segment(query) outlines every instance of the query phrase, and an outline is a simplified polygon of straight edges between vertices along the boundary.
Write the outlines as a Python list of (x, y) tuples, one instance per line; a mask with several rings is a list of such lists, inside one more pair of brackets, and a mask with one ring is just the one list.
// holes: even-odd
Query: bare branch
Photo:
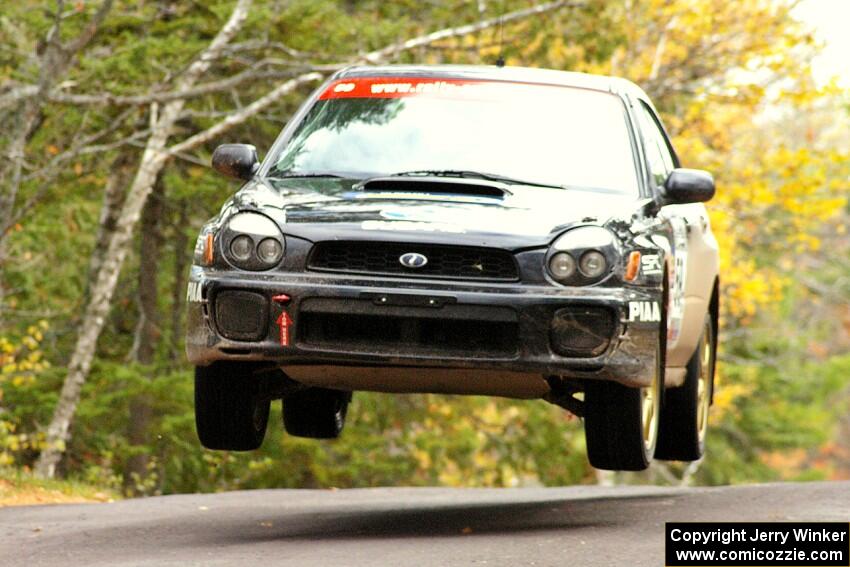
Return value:
[(189, 89), (209, 67), (213, 61), (219, 57), (225, 48), (242, 26), (247, 17), (251, 0), (239, 0), (229, 19), (217, 34), (210, 44), (188, 68), (186, 72), (177, 80), (177, 90), (180, 91)]
[[(475, 33), (503, 23), (524, 19), (567, 7), (576, 7), (584, 4), (562, 0), (538, 5), (506, 14), (498, 18), (492, 18), (472, 24), (441, 30), (396, 43), (358, 57), (350, 63), (378, 63), (393, 55), (419, 47), (426, 46), (441, 40)], [(206, 130), (198, 133), (169, 148), (168, 152), (174, 154), (188, 151), (211, 140), (250, 118), (302, 84), (322, 80), (324, 75), (315, 71), (302, 74), (280, 85), (259, 99)], [(327, 66), (330, 69), (344, 68), (345, 64)]]
[(274, 50), (282, 52), (295, 59), (318, 58), (327, 58), (328, 56), (313, 52), (306, 52), (294, 49), (280, 42), (269, 41), (265, 40), (248, 40), (243, 42), (230, 44), (222, 53), (227, 54), (238, 53), (246, 51)]
[[(134, 109), (128, 109), (120, 115), (109, 125), (103, 129), (88, 136), (81, 138), (75, 137), (75, 142), (72, 147), (56, 156), (45, 166), (29, 174), (21, 179), (27, 181), (37, 178), (47, 178), (63, 165), (78, 157), (111, 150), (126, 145), (136, 145), (133, 143), (149, 134), (149, 130), (138, 131), (126, 138), (107, 144), (93, 145), (93, 143), (118, 129)], [(40, 184), (37, 190), (14, 210), (7, 222), (0, 226), (0, 237), (4, 236), (18, 223), (44, 198), (53, 187), (52, 183), (45, 182)]]
[[(314, 72), (332, 72), (354, 63), (380, 63), (401, 52), (430, 45), (443, 40), (479, 32), (498, 25), (532, 17), (568, 7), (582, 7), (582, 3), (561, 0), (534, 6), (471, 24), (441, 30), (389, 45), (357, 57), (352, 61), (343, 63), (307, 66), (302, 63), (295, 62), (296, 69), (282, 70), (256, 70), (265, 63), (290, 64), (284, 61), (267, 59), (259, 62), (250, 69), (224, 79), (203, 84), (190, 88), (178, 88), (174, 90), (136, 95), (118, 95), (111, 93), (87, 94), (75, 94), (53, 91), (47, 95), (50, 101), (58, 103), (84, 105), (114, 104), (119, 105), (146, 105), (152, 102), (167, 102), (172, 100), (193, 98), (209, 94), (223, 92), (245, 83), (258, 80), (289, 78), (301, 72), (301, 76)], [(228, 52), (265, 47), (276, 48), (296, 58), (302, 58), (312, 55), (298, 52), (278, 42), (254, 42), (248, 41), (240, 44), (224, 45), (217, 48), (217, 52), (204, 55), (204, 60), (194, 62), (208, 66), (212, 60)], [(17, 88), (0, 98), (0, 108), (33, 94), (35, 87), (28, 85)], [(187, 73), (192, 72), (191, 65)]]
[(806, 288), (817, 295), (824, 297), (840, 305), (850, 305), (850, 301), (848, 301), (846, 294), (842, 289), (846, 284), (844, 278), (839, 279), (836, 284), (830, 285), (812, 278), (799, 276), (798, 280)]
[(20, 216), (15, 210), (25, 162), (25, 151), (27, 142), (38, 127), (42, 107), (45, 101), (45, 97), (59, 78), (66, 72), (73, 62), (78, 50), (83, 48), (92, 38), (111, 7), (113, 0), (104, 0), (100, 7), (81, 33), (65, 47), (60, 42), (60, 29), (63, 18), (64, 0), (58, 0), (53, 23), (45, 37), (46, 46), (42, 55), (38, 81), (29, 97), (18, 96), (24, 91), (19, 89), (13, 96), (0, 99), (0, 108), (21, 101), (20, 110), (11, 114), (14, 126), (9, 147), (9, 165), (0, 166), (0, 182), (5, 182), (5, 187), (0, 186), (0, 266), (4, 260), (3, 246), (13, 219)]
[(400, 52), (431, 44), (441, 40), (472, 34), (491, 28), (498, 25), (520, 20), (569, 7), (582, 7), (585, 3), (565, 0), (560, 0), (536, 5), (529, 8), (515, 11), (496, 17), (483, 20), (476, 23), (441, 30), (389, 45), (378, 50), (367, 53), (359, 58), (364, 62), (376, 64), (383, 62), (390, 57)]
[(4, 108), (16, 105), (20, 101), (31, 97), (37, 94), (39, 90), (38, 85), (23, 85), (16, 88), (10, 89), (0, 97), (0, 111)]
[[(69, 149), (56, 155), (40, 169), (30, 173), (23, 180), (28, 181), (39, 177), (43, 178), (50, 174), (58, 167), (80, 156), (110, 149), (117, 146), (113, 143), (101, 146), (94, 146), (95, 142), (102, 139), (118, 130), (136, 110), (132, 108), (125, 110), (117, 116), (105, 127), (93, 133), (83, 137), (78, 135), (73, 138), (73, 143)], [(147, 136), (149, 130), (135, 131), (129, 138), (137, 138)]]
[(92, 39), (105, 18), (111, 9), (113, 4), (113, 0), (104, 0), (104, 1), (81, 33), (66, 45), (62, 46), (62, 50), (67, 53), (72, 55), (83, 49)]
[(211, 140), (235, 126), (244, 122), (262, 110), (292, 91), (300, 85), (321, 80), (324, 76), (317, 72), (304, 74), (283, 83), (262, 97), (204, 131), (198, 133), (169, 148), (168, 152), (172, 154), (188, 151)]
[(679, 15), (674, 15), (667, 23), (664, 27), (657, 43), (650, 72), (647, 80), (653, 81), (657, 79), (666, 47), (668, 33), (676, 24)]
[[(141, 95), (116, 95), (111, 93), (95, 94), (67, 94), (55, 91), (49, 94), (49, 99), (53, 102), (80, 105), (103, 105), (107, 104), (122, 105), (145, 105), (155, 102), (162, 103), (180, 99), (187, 99), (227, 91), (244, 83), (260, 80), (290, 78), (297, 74), (313, 70), (300, 64), (298, 70), (262, 70), (250, 69), (221, 80), (213, 81), (182, 90), (164, 91)], [(0, 109), (4, 102), (0, 97)]]

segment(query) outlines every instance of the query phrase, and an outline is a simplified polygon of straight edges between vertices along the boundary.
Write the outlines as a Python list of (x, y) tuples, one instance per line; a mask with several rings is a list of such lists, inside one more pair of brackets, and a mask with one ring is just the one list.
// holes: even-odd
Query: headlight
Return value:
[(248, 236), (244, 234), (237, 236), (231, 241), (230, 248), (230, 252), (234, 259), (240, 262), (245, 262), (249, 260), (253, 252), (253, 240)]
[(261, 261), (267, 264), (276, 264), (281, 259), (283, 251), (282, 244), (273, 238), (267, 238), (262, 240), (257, 247), (257, 254)]
[(546, 257), (546, 264), (550, 276), (558, 282), (567, 285), (586, 285), (598, 282), (608, 275), (620, 256), (620, 242), (611, 231), (599, 226), (581, 226), (565, 232), (553, 242)]
[(607, 269), (607, 263), (605, 257), (601, 252), (595, 250), (591, 250), (584, 253), (580, 259), (579, 268), (582, 274), (588, 278), (595, 279), (604, 274)]
[(285, 249), (285, 240), (277, 226), (272, 220), (262, 214), (250, 212), (241, 212), (232, 216), (228, 221), (223, 232), (222, 247), (228, 260), (238, 268), (255, 271), (266, 270), (276, 266), (283, 257)]
[(549, 261), (549, 267), (550, 271), (555, 278), (559, 280), (564, 280), (573, 276), (575, 272), (576, 263), (572, 256), (566, 252), (559, 252), (554, 254)]

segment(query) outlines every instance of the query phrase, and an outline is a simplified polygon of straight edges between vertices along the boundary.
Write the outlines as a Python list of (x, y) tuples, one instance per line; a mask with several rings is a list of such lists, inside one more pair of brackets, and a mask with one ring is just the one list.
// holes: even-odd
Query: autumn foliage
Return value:
[[(815, 84), (809, 64), (818, 42), (794, 15), (793, 2), (782, 0), (586, 0), (582, 5), (439, 42), (396, 56), (397, 62), (490, 63), (502, 53), (510, 64), (619, 75), (640, 84), (656, 103), (684, 166), (711, 170), (717, 179), (718, 195), (709, 205), (712, 225), (721, 246), (722, 350), (707, 458), (694, 466), (658, 465), (642, 476), (620, 476), (620, 481), (718, 483), (776, 479), (835, 478), (850, 476), (850, 356), (850, 274), (848, 94), (833, 84)], [(241, 127), (172, 160), (158, 178), (154, 309), (158, 316), (149, 357), (138, 358), (140, 263), (145, 262), (138, 235), (116, 289), (60, 473), (141, 494), (272, 486), (470, 485), (499, 486), (593, 482), (598, 478), (586, 463), (580, 421), (541, 401), (355, 394), (344, 437), (331, 443), (285, 437), (274, 422), (262, 452), (247, 455), (201, 451), (193, 433), (191, 374), (182, 359), (182, 293), (195, 233), (234, 188), (205, 168), (216, 142), (248, 141), (266, 149), (310, 87), (295, 90)], [(119, 199), (134, 170), (155, 105), (77, 105), (50, 101), (38, 117), (38, 129), (25, 142), (30, 170), (22, 171), (21, 197), (32, 205), (0, 241), (2, 319), (0, 343), (0, 466), (31, 467), (58, 392), (87, 296), (109, 199)], [(529, 6), (529, 2), (358, 2), (300, 0), (277, 7), (260, 1), (251, 8), (249, 27), (202, 79), (212, 82), (259, 70), (262, 78), (190, 99), (176, 124), (176, 135), (183, 139), (204, 130), (264, 92), (270, 83), (346, 60), (399, 39)], [(133, 95), (161, 90), (210, 41), (234, 4), (223, 0), (201, 7), (175, 2), (169, 12), (152, 3), (119, 2), (62, 84), (62, 93)], [(41, 11), (12, 8), (0, 27), (0, 42), (17, 47), (0, 53), (0, 99), (38, 75), (30, 60), (16, 53), (36, 53), (51, 20)], [(120, 125), (91, 151), (44, 172), (90, 129), (107, 127), (120, 117)], [(129, 440), (131, 406), (143, 399), (151, 411), (144, 444)], [(87, 2), (81, 11), (67, 16), (71, 32), (82, 30)], [(17, 119), (0, 104), (0, 119), (10, 125)], [(47, 315), (49, 329), (36, 322)]]

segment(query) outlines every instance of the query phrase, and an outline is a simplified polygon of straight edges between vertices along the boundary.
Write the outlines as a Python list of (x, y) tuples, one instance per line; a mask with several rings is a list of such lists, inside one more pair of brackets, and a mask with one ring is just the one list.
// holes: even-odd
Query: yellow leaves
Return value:
[(49, 367), (49, 363), (43, 359), (43, 354), (39, 349), (40, 343), (44, 340), (42, 330), (46, 328), (46, 322), (42, 322), (38, 325), (30, 326), (24, 336), (19, 339), (19, 343), (15, 345), (7, 337), (0, 337), (0, 377), (7, 376), (19, 383), (23, 380), (32, 379), (34, 374)]
[(786, 133), (780, 124), (774, 125), (762, 117), (763, 124), (753, 125), (755, 109), (738, 101), (726, 101), (708, 96), (693, 99), (684, 111), (685, 119), (668, 121), (678, 130), (674, 143), (685, 165), (712, 170), (718, 182), (718, 193), (708, 207), (721, 252), (721, 269), (724, 297), (721, 303), (732, 321), (748, 324), (760, 310), (778, 305), (794, 272), (779, 265), (794, 266), (801, 254), (821, 249), (821, 235), (847, 203), (850, 154), (819, 148), (813, 143), (796, 147), (794, 133)]
[(525, 46), (525, 50), (532, 52), (539, 50), (545, 38), (542, 34), (538, 34)]
[(721, 421), (726, 415), (735, 411), (735, 402), (738, 398), (750, 396), (754, 391), (754, 369), (750, 369), (749, 378), (745, 376), (743, 380), (739, 380), (734, 382), (727, 382), (722, 372), (722, 366), (718, 366), (715, 379), (716, 383), (714, 394), (711, 419), (717, 422)]
[(440, 462), (440, 471), (438, 478), (441, 485), (448, 486), (463, 486), (463, 481), (465, 476), (458, 466), (456, 462), (449, 460)]
[(203, 176), (207, 171), (205, 168), (197, 166), (190, 166), (187, 170), (189, 177), (194, 178), (199, 178)]
[(419, 481), (425, 484), (437, 483), (448, 486), (468, 486), (473, 473), (475, 485), (485, 486), (513, 486), (519, 484), (521, 478), (533, 477), (535, 464), (529, 461), (518, 462), (511, 459), (509, 447), (513, 446), (517, 439), (526, 435), (527, 409), (498, 399), (475, 397), (456, 403), (442, 396), (428, 395), (425, 407), (426, 413), (416, 422), (408, 423), (406, 439)]
[[(788, 117), (837, 90), (835, 84), (820, 90), (812, 82), (809, 61), (814, 38), (792, 15), (793, 0), (752, 0), (728, 3), (720, 0), (645, 0), (629, 2), (592, 2), (592, 17), (578, 13), (552, 16), (544, 27), (530, 20), (510, 25), (505, 36), (523, 38), (508, 50), (517, 55), (511, 62), (627, 77), (646, 89), (662, 113), (684, 166), (711, 170), (718, 181), (718, 196), (708, 205), (721, 250), (724, 319), (732, 323), (749, 322), (763, 309), (779, 304), (789, 281), (789, 272), (778, 267), (780, 262), (823, 247), (821, 232), (846, 202), (847, 183), (837, 184), (835, 179), (847, 179), (849, 155), (817, 148), (818, 133), (813, 127), (803, 133), (785, 132), (783, 116), (772, 116), (764, 109), (781, 102)], [(460, 40), (461, 47), (476, 48), (491, 61), (496, 53), (497, 29)], [(507, 423), (505, 415), (494, 415), (490, 406), (478, 413), (479, 437)]]
[(416, 449), (413, 451), (413, 455), (417, 462), (419, 469), (426, 471), (431, 469), (432, 463), (431, 455), (426, 451), (420, 449)]
[(270, 470), (279, 465), (270, 457), (264, 457), (260, 459), (253, 459), (248, 462), (248, 469), (253, 472), (258, 472)]
[[(46, 321), (39, 321), (39, 323), (28, 327), (25, 334), (16, 343), (4, 336), (0, 336), (0, 400), (2, 400), (4, 386), (9, 385), (18, 388), (31, 384), (35, 379), (36, 374), (49, 366), (48, 362), (43, 359), (43, 355), (40, 349), (40, 343), (44, 340), (43, 331), (49, 327)], [(16, 424), (0, 414), (0, 466), (13, 464), (15, 454), (28, 449), (37, 449), (40, 443), (39, 438), (16, 433)]]

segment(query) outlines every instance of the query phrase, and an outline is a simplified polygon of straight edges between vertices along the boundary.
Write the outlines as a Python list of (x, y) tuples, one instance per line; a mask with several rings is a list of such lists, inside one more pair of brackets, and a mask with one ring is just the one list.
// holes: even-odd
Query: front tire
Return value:
[(660, 340), (656, 346), (654, 378), (650, 386), (643, 388), (628, 387), (615, 382), (603, 381), (592, 381), (587, 383), (584, 404), (585, 415), (584, 423), (588, 458), (592, 466), (598, 469), (639, 471), (648, 468), (655, 451), (661, 405), (661, 394), (663, 386), (663, 364)]
[(687, 365), (687, 373), (683, 386), (666, 390), (663, 416), (661, 420), (656, 458), (666, 460), (693, 461), (700, 459), (704, 453), (715, 361), (715, 347), (716, 335), (711, 314), (706, 314), (701, 337), (696, 349)]
[(250, 451), (260, 447), (264, 438), (269, 417), (270, 401), (263, 396), (263, 377), (253, 374), (251, 366), (243, 363), (217, 362), (207, 367), (195, 367), (195, 409), (196, 427), (199, 440), (204, 447), (215, 450)]
[(333, 439), (339, 437), (344, 427), (348, 406), (352, 396), (351, 392), (320, 388), (310, 388), (287, 395), (283, 400), (283, 422), (287, 433), (293, 436), (320, 439)]

